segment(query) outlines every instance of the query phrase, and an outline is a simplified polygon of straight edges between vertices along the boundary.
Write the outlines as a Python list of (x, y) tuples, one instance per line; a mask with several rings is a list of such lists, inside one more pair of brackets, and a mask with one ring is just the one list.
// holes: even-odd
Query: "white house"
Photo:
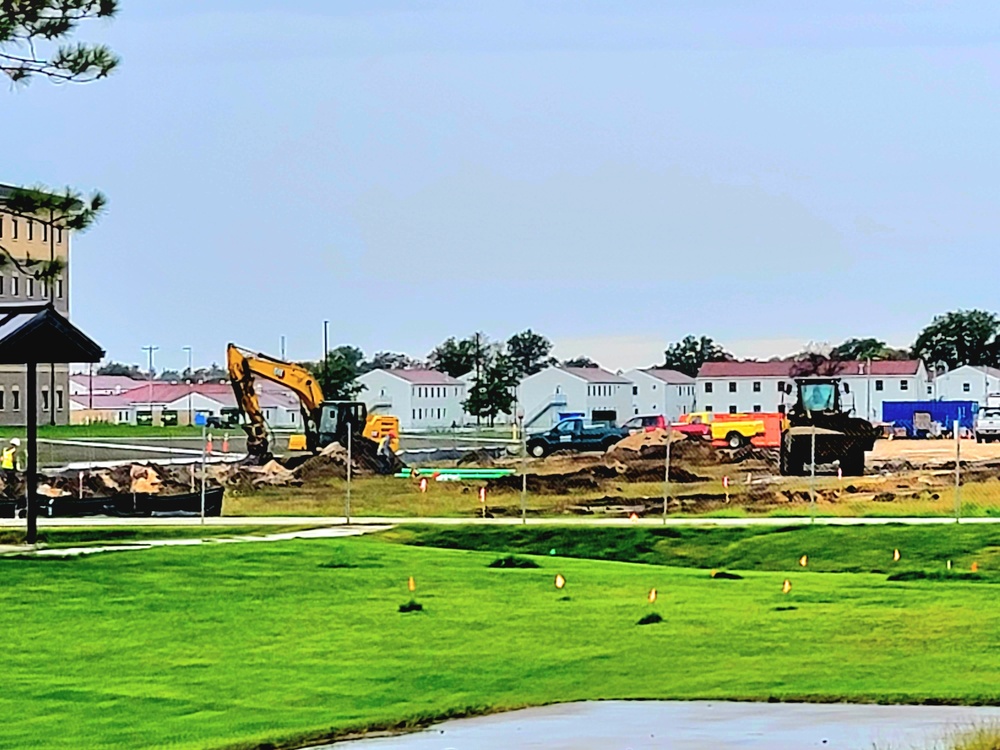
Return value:
[(466, 383), (436, 370), (406, 369), (377, 369), (361, 375), (357, 380), (363, 387), (357, 398), (366, 404), (369, 413), (393, 415), (399, 418), (401, 431), (415, 431), (450, 428), (454, 425), (462, 425), (465, 419), (463, 404), (466, 398)]
[(937, 376), (932, 382), (931, 394), (927, 397), (937, 400), (958, 400), (975, 401), (981, 406), (985, 405), (987, 394), (1000, 394), (1000, 369), (990, 367), (963, 365), (955, 369)]
[(676, 420), (680, 415), (695, 411), (696, 395), (696, 382), (694, 378), (675, 370), (658, 368), (630, 370), (622, 375), (632, 382), (633, 406), (633, 414), (662, 415), (671, 420)]
[[(784, 411), (795, 398), (782, 393), (781, 386), (794, 378), (801, 366), (794, 361), (784, 360), (769, 362), (742, 361), (710, 362), (703, 364), (696, 379), (698, 410), (735, 413)], [(886, 360), (867, 362), (851, 361), (837, 362), (834, 373), (849, 389), (843, 403), (858, 416), (874, 421), (881, 421), (883, 401), (911, 401), (932, 398), (928, 390), (932, 385), (923, 362), (919, 360), (890, 361)]]
[(595, 421), (611, 421), (622, 424), (633, 415), (632, 394), (633, 383), (626, 378), (599, 368), (550, 367), (525, 378), (518, 387), (518, 400), (525, 412), (525, 428), (537, 430), (551, 427), (565, 414), (581, 414), (587, 419)]

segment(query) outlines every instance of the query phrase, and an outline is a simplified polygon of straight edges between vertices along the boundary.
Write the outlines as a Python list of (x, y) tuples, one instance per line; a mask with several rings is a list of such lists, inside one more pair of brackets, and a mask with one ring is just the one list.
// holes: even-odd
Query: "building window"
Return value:
[(4, 287), (3, 281), (3, 277), (4, 276), (0, 275), (0, 295), (4, 294), (3, 293), (3, 285)]
[(736, 393), (737, 391), (737, 385), (736, 381), (730, 381), (728, 385), (728, 389), (730, 393)]
[(61, 278), (56, 280), (56, 294), (57, 298), (62, 299), (63, 297), (63, 281)]
[(56, 388), (56, 408), (60, 411), (64, 409), (64, 393), (62, 388)]
[(713, 406), (709, 404), (705, 405), (705, 411), (708, 412), (712, 412), (713, 410)]
[(927, 391), (927, 395), (932, 395), (932, 390), (933, 392), (932, 386), (928, 385), (926, 389)]
[(41, 389), (41, 402), (43, 411), (48, 411), (50, 406), (50, 397), (49, 390), (46, 386)]
[(759, 381), (754, 381), (753, 384), (752, 388), (753, 392), (757, 393), (761, 392), (761, 382)]
[(756, 412), (761, 412), (761, 405), (757, 404), (756, 403), (753, 407), (753, 411)]
[(784, 382), (779, 380), (777, 383), (777, 390), (780, 392), (784, 392)]
[(779, 404), (778, 408), (778, 412), (781, 414), (785, 414), (786, 409), (785, 404)]
[(56, 240), (57, 244), (61, 244), (63, 240), (63, 231), (61, 227), (56, 229)]
[(710, 382), (705, 382), (704, 387), (705, 393), (712, 393), (713, 391), (713, 384)]
[(638, 386), (633, 386), (632, 391), (633, 396), (637, 396), (639, 391)]
[(33, 229), (34, 223), (32, 219), (28, 219), (27, 223), (28, 235), (28, 240), (33, 242), (34, 237), (34, 233)]
[(16, 411), (20, 410), (21, 407), (20, 402), (20, 391), (18, 387), (13, 387), (11, 392), (12, 398), (12, 409)]
[(48, 238), (48, 226), (47, 224), (43, 222), (42, 225), (42, 240), (47, 242)]
[(412, 419), (415, 420), (417, 419), (417, 413), (416, 409), (413, 409), (412, 414)]
[(10, 292), (11, 296), (18, 296), (19, 290), (19, 277), (15, 275), (11, 277)]
[(34, 278), (29, 276), (26, 280), (26, 295), (29, 299), (34, 296)]
[(0, 386), (0, 411), (5, 410), (5, 390)]
[(963, 392), (967, 393), (971, 391), (971, 384), (967, 382), (963, 382)]
[(17, 218), (12, 218), (12, 238), (16, 240), (19, 234), (19, 222)]
[(908, 390), (908, 381), (904, 379), (900, 381), (900, 391), (904, 391)]
[(729, 413), (732, 414), (736, 414), (737, 412), (737, 406), (735, 405), (730, 405), (729, 408)]
[(0, 215), (0, 238), (3, 238), (3, 217), (4, 216)]
[(883, 391), (884, 388), (884, 384), (883, 380), (876, 380), (875, 383), (875, 390), (878, 391)]

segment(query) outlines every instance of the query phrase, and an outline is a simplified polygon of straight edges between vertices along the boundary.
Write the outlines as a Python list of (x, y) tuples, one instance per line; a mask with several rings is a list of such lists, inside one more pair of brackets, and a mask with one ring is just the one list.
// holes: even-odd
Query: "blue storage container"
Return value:
[(945, 431), (951, 431), (954, 422), (958, 421), (961, 428), (971, 430), (979, 407), (977, 401), (942, 401), (887, 401), (882, 403), (882, 421), (898, 427), (904, 427), (908, 437), (927, 437), (923, 434), (918, 434), (914, 424), (914, 414), (924, 412), (929, 413), (932, 421), (940, 423)]

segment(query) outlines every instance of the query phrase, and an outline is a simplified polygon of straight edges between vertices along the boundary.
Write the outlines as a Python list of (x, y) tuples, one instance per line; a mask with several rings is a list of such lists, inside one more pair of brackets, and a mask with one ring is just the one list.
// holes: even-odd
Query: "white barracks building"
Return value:
[[(703, 364), (696, 379), (697, 410), (735, 413), (750, 412), (784, 412), (794, 398), (783, 393), (781, 386), (793, 380), (799, 363), (789, 360), (768, 362), (744, 361), (711, 362)], [(932, 399), (933, 388), (925, 366), (921, 360), (897, 361), (848, 361), (837, 363), (836, 376), (849, 387), (849, 393), (844, 396), (844, 405), (857, 416), (874, 421), (881, 421), (883, 401), (911, 401)]]

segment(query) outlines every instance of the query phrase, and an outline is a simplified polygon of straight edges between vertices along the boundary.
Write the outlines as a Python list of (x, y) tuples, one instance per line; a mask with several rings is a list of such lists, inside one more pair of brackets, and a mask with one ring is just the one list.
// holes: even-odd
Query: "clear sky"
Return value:
[(806, 342), (872, 335), (904, 345), (937, 313), (960, 307), (1000, 308), (996, 254), (1000, 225), (1000, 53), (1000, 6), (997, 2), (692, 0), (688, 2), (503, 0), (382, 2), (367, 0), (122, 0), (122, 15), (108, 25), (85, 25), (79, 38), (108, 41), (124, 59), (111, 80), (76, 87), (35, 83), (0, 94), (1, 182), (103, 189), (111, 199), (107, 217), (74, 243), (73, 318), (118, 360), (144, 362), (140, 346), (158, 344), (157, 366), (182, 367), (190, 344), (198, 362), (221, 361), (227, 340), (275, 353), (284, 333), (290, 358), (316, 357), (322, 348), (322, 320), (330, 319), (331, 343), (424, 355), (442, 339), (481, 330), (498, 339), (529, 326), (555, 340), (560, 355), (586, 354), (613, 368), (653, 364), (666, 343), (689, 333), (712, 335), (742, 356), (786, 354)]

